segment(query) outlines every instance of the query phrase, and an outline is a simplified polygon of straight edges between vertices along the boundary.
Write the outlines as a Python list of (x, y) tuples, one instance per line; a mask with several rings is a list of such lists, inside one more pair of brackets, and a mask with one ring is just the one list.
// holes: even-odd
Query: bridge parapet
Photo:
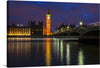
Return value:
[(82, 36), (86, 33), (90, 31), (100, 30), (99, 27), (100, 26), (93, 26), (85, 28), (82, 34)]
[(61, 32), (55, 33), (58, 34), (63, 34), (64, 33), (69, 36), (70, 34), (75, 32), (79, 34), (80, 34), (81, 37), (86, 33), (90, 31), (99, 30), (100, 30), (99, 27), (100, 26), (90, 26), (88, 27), (83, 27), (83, 29), (77, 29), (79, 28), (75, 29), (71, 30), (72, 31), (67, 31), (67, 30), (63, 32), (59, 31)]
[(82, 29), (76, 29), (71, 32), (76, 32), (80, 34), (80, 36), (83, 36), (86, 32), (90, 31), (99, 30), (99, 26), (93, 26), (89, 27), (85, 27)]

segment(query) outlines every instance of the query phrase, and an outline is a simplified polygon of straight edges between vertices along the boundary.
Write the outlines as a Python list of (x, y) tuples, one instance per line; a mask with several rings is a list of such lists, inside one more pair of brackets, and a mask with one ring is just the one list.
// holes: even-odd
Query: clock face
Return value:
[(47, 18), (48, 19), (50, 19), (49, 15)]

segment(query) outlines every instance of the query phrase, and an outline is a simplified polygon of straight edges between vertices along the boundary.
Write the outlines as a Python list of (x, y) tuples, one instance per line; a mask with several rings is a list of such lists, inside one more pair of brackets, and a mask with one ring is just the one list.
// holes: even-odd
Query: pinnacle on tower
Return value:
[(48, 14), (50, 14), (50, 11), (48, 7), (47, 15)]

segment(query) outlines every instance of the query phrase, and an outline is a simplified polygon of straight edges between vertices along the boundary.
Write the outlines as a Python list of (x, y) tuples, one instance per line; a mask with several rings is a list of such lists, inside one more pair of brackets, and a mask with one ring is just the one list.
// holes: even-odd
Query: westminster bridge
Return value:
[(99, 38), (99, 30), (100, 32), (99, 26), (90, 26), (88, 27), (84, 27), (80, 28), (82, 29), (78, 28), (71, 30), (66, 30), (68, 29), (64, 30), (59, 30), (54, 32), (53, 35), (58, 36), (66, 36), (71, 37), (69, 36), (74, 37), (87, 38), (92, 39), (92, 38), (96, 39)]

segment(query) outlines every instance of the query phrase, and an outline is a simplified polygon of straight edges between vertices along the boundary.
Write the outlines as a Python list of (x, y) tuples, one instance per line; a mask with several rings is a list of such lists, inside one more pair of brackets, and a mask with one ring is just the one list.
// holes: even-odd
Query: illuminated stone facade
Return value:
[(31, 34), (31, 28), (26, 26), (19, 26), (11, 25), (13, 26), (8, 26), (7, 31), (7, 36), (30, 36)]
[(39, 20), (39, 25), (36, 25), (34, 20), (34, 22), (32, 22), (32, 21), (28, 23), (28, 26), (24, 26), (21, 24), (23, 26), (18, 25), (20, 24), (15, 25), (13, 24), (12, 26), (8, 26), (7, 29), (7, 36), (42, 36), (43, 34), (43, 22), (40, 22)]
[(47, 28), (43, 27), (43, 35), (52, 35), (51, 30), (51, 15), (49, 9), (48, 9), (46, 17), (46, 27)]
[(29, 22), (28, 21), (28, 26), (23, 26), (23, 24), (16, 24), (18, 25), (13, 24), (12, 26), (8, 26), (7, 29), (7, 36), (37, 36), (48, 35), (52, 35), (51, 30), (51, 15), (49, 9), (48, 9), (46, 17), (46, 29), (43, 25), (43, 22), (40, 22), (40, 20), (38, 25), (35, 24), (35, 21), (31, 22), (33, 21)]

